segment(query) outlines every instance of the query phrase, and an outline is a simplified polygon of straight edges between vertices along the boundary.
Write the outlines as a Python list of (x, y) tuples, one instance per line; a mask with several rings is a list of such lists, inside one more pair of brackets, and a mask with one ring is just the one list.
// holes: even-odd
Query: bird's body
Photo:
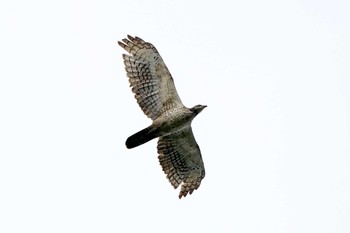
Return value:
[(198, 188), (205, 175), (204, 165), (202, 159), (199, 147), (194, 138), (191, 127), (191, 123), (195, 116), (203, 110), (206, 106), (202, 105), (197, 105), (192, 108), (188, 108), (183, 105), (178, 95), (171, 75), (161, 57), (156, 49), (152, 44), (148, 43), (137, 37), (128, 36), (128, 39), (123, 39), (123, 42), (118, 42), (120, 46), (130, 53), (130, 55), (123, 54), (124, 62), (127, 73), (132, 90), (139, 105), (145, 114), (154, 121), (151, 125), (129, 137), (126, 142), (127, 148), (134, 148), (155, 138), (159, 138), (157, 149), (159, 154), (158, 158), (163, 169), (172, 185), (176, 188), (181, 184), (182, 185), (179, 197), (185, 196)]
[[(167, 111), (153, 121), (152, 125), (143, 130), (142, 130), (131, 136), (127, 140), (126, 144), (127, 148), (131, 149), (157, 137), (161, 137), (165, 136), (181, 131), (185, 128), (190, 127), (192, 121), (196, 115), (186, 107), (179, 108), (173, 109), (171, 111)], [(142, 136), (146, 139), (140, 140), (140, 136)], [(131, 143), (133, 140), (135, 143)], [(138, 133), (143, 132), (140, 134)]]

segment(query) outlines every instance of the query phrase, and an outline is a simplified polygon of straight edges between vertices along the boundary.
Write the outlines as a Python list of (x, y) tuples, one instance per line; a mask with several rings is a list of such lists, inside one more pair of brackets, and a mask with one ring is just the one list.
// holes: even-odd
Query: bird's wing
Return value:
[(189, 192), (190, 194), (200, 186), (201, 182), (205, 175), (205, 170), (201, 155), (200, 149), (196, 142), (190, 126), (183, 130), (167, 136), (159, 138), (158, 145), (157, 147), (159, 156), (158, 157), (163, 170), (167, 176), (168, 179), (174, 188), (177, 188), (182, 183), (179, 198), (186, 196)]
[(129, 78), (130, 85), (139, 105), (145, 114), (153, 120), (154, 120), (160, 115), (167, 110), (178, 107), (183, 105), (180, 98), (177, 93), (172, 76), (166, 66), (156, 48), (150, 43), (144, 41), (140, 38), (128, 35), (128, 38), (123, 39), (122, 42), (118, 41), (118, 44), (127, 51), (130, 55), (123, 54), (123, 57), (126, 71)]

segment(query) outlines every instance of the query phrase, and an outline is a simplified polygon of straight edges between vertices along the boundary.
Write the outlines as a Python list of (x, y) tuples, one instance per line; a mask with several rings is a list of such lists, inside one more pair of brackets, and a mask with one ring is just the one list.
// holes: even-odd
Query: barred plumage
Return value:
[(177, 94), (173, 80), (171, 75), (157, 50), (152, 44), (148, 43), (137, 37), (132, 37), (128, 35), (128, 39), (122, 39), (124, 43), (118, 42), (120, 46), (130, 53), (130, 55), (123, 54), (125, 67), (130, 84), (140, 107), (147, 116), (154, 120), (158, 117), (165, 111), (170, 109), (163, 108), (163, 106), (167, 101), (171, 101), (178, 107), (184, 106), (183, 105), (180, 98)]
[(199, 147), (196, 142), (191, 129), (191, 123), (195, 116), (203, 110), (206, 106), (198, 105), (192, 108), (186, 108), (178, 95), (171, 75), (156, 48), (151, 44), (138, 37), (129, 36), (121, 41), (117, 43), (129, 53), (129, 55), (123, 54), (125, 67), (131, 88), (140, 107), (147, 116), (153, 120), (152, 125), (136, 133), (128, 138), (126, 142), (127, 148), (133, 148), (155, 138), (159, 137), (157, 149), (160, 164), (167, 177), (174, 188), (181, 187), (179, 198), (190, 194), (200, 186), (201, 182), (205, 175), (204, 165)]

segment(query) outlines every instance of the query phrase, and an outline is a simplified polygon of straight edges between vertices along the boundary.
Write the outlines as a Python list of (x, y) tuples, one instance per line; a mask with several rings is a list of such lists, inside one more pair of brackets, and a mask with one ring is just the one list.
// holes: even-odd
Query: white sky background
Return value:
[[(179, 1), (10, 1), (0, 2), (0, 107), (1, 111), (0, 136), (0, 232), (218, 232), (271, 233), (350, 232), (350, 28), (349, 1), (337, 1)], [(155, 44), (172, 73), (179, 94), (186, 105), (205, 104), (209, 106), (193, 121), (193, 131), (201, 149), (206, 168), (206, 176), (200, 188), (191, 195), (180, 200), (163, 173), (157, 159), (156, 140), (129, 151), (124, 145), (126, 138), (152, 123), (139, 108), (131, 92), (125, 73), (121, 56), (124, 52), (116, 43), (128, 34), (135, 35)]]

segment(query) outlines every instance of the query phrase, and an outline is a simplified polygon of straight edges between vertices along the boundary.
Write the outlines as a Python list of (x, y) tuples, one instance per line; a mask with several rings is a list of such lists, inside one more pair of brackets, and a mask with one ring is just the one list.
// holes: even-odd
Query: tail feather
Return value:
[(126, 147), (129, 149), (136, 147), (145, 143), (157, 137), (157, 135), (156, 130), (155, 130), (150, 127), (148, 127), (136, 133), (129, 137), (126, 141)]

